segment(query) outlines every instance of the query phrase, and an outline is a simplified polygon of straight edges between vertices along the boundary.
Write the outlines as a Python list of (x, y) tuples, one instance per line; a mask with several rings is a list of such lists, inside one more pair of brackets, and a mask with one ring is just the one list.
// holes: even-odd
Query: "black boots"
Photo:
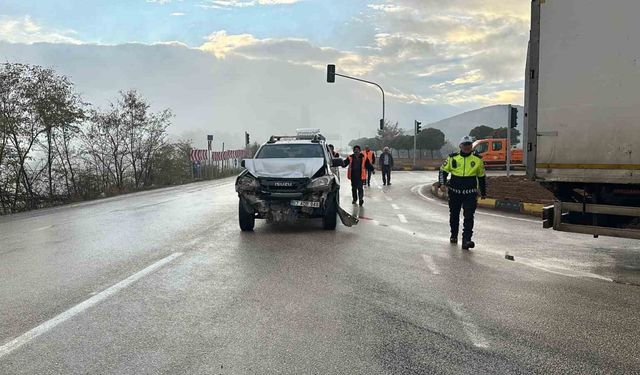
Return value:
[[(462, 248), (463, 250), (467, 250), (471, 249), (475, 247), (475, 243), (473, 241), (462, 238)], [(450, 238), (450, 243), (453, 244), (457, 244), (458, 242), (458, 236), (452, 234)]]

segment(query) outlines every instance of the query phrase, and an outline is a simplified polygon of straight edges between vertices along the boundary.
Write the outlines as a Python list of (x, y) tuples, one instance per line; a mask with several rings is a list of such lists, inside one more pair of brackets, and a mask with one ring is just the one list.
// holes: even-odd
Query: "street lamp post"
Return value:
[(337, 76), (357, 81), (373, 85), (379, 88), (382, 94), (382, 118), (380, 121), (380, 129), (382, 130), (384, 126), (385, 122), (385, 94), (383, 88), (378, 84), (374, 82), (354, 77), (337, 73), (335, 73), (335, 65), (331, 64), (327, 66), (327, 83), (335, 83), (335, 76)]

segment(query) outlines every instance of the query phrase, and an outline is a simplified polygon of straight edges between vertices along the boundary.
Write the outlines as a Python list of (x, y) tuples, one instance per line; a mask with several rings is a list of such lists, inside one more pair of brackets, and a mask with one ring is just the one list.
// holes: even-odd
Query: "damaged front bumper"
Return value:
[[(259, 218), (263, 218), (270, 222), (291, 222), (301, 218), (318, 218), (324, 216), (326, 204), (330, 191), (319, 192), (297, 193), (271, 193), (268, 197), (258, 192), (243, 191), (238, 193), (242, 203), (246, 205), (246, 210), (251, 210), (257, 213)], [(317, 207), (302, 207), (292, 205), (292, 201), (313, 202), (317, 202)]]
[(257, 178), (245, 171), (236, 181), (236, 190), (246, 211), (256, 213), (256, 217), (265, 219), (271, 222), (290, 222), (300, 218), (319, 218), (324, 216), (330, 199), (334, 199), (338, 193), (339, 186), (331, 176), (323, 176), (316, 178), (277, 178), (265, 177)]

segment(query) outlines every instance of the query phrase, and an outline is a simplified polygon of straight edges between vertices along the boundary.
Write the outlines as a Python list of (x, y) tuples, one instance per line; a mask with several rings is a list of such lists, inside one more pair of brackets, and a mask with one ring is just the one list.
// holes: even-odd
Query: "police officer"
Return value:
[[(473, 153), (471, 136), (465, 136), (459, 142), (460, 152), (450, 154), (445, 161), (440, 169), (439, 178), (439, 187), (442, 191), (446, 191), (448, 186), (451, 236), (450, 243), (457, 244), (461, 207), (464, 211), (464, 225), (462, 237), (462, 249), (466, 250), (476, 247), (472, 239), (474, 220), (474, 214), (477, 206), (478, 194), (483, 200), (486, 196), (486, 183), (484, 163), (480, 156)], [(450, 180), (447, 184), (448, 174), (452, 175)]]

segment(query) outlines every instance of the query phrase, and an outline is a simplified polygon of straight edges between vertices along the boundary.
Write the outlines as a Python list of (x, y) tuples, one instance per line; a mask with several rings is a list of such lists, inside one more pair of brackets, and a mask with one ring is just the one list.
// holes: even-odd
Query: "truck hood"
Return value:
[(245, 167), (250, 173), (256, 177), (279, 178), (311, 178), (319, 169), (323, 167), (325, 160), (322, 158), (301, 159), (297, 158), (284, 158), (280, 159), (245, 159)]

